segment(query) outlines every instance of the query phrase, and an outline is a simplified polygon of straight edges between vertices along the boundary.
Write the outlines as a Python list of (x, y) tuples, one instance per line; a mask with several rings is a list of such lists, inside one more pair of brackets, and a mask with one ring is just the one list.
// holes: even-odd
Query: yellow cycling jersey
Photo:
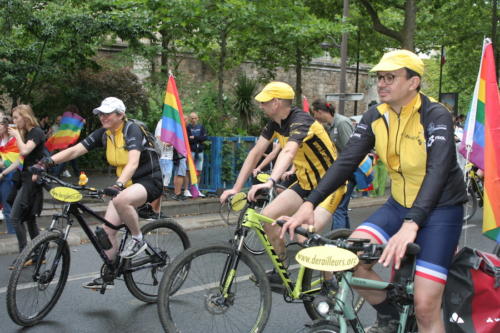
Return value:
[(296, 173), (300, 187), (306, 190), (311, 190), (315, 188), (321, 178), (326, 172), (330, 166), (337, 157), (337, 151), (328, 134), (322, 125), (316, 121), (307, 113), (298, 108), (292, 108), (288, 117), (282, 121), (280, 125), (273, 121), (268, 122), (260, 135), (269, 140), (277, 139), (282, 149), (288, 141), (295, 141), (300, 145), (297, 153), (293, 160), (293, 163), (296, 169)]

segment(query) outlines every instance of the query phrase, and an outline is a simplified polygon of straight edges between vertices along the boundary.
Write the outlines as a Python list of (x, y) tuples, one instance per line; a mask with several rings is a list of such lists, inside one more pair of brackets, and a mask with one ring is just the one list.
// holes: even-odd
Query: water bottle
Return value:
[(109, 239), (107, 234), (104, 229), (98, 226), (95, 230), (95, 234), (98, 242), (102, 249), (107, 250), (111, 249), (112, 247), (112, 245)]

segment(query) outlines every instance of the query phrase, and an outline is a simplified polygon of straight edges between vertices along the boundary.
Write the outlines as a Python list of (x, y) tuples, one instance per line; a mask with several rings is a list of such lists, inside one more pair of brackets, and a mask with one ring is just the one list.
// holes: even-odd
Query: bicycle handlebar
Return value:
[[(346, 249), (353, 252), (362, 252), (362, 254), (358, 257), (363, 260), (375, 260), (379, 258), (385, 248), (385, 244), (376, 244), (370, 243), (369, 239), (359, 239), (355, 238), (337, 239), (333, 240), (325, 237), (317, 233), (311, 232), (301, 227), (297, 227), (294, 232), (307, 238), (306, 246), (312, 246), (331, 245)], [(406, 251), (406, 255), (417, 255), (420, 251), (420, 245), (413, 243), (408, 243)], [(276, 222), (281, 228), (287, 221), (278, 220)]]
[[(40, 177), (39, 178), (38, 182), (48, 190), (47, 186), (54, 183), (83, 192), (82, 194), (88, 197), (101, 199), (103, 195), (114, 196), (110, 193), (106, 193), (106, 190), (97, 189), (92, 187), (87, 187), (85, 186), (68, 183), (50, 174), (46, 171), (42, 171), (38, 170), (36, 174)], [(29, 171), (33, 172), (30, 166)]]

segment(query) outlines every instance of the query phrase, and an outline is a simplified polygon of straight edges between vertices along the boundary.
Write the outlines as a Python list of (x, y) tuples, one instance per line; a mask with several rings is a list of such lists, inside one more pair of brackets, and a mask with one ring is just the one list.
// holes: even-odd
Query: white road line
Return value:
[[(75, 281), (85, 279), (94, 278), (98, 276), (99, 276), (99, 272), (94, 272), (90, 273), (86, 273), (69, 276), (67, 282)], [(17, 286), (17, 290), (21, 290), (30, 288), (37, 285), (34, 283), (26, 283)], [(7, 289), (7, 287), (4, 287), (0, 288), (0, 294), (6, 293)], [(53, 282), (50, 284), (54, 284), (57, 282)]]
[(463, 225), (462, 228), (462, 230), (464, 230), (475, 227), (477, 226), (473, 224), (466, 224), (468, 225)]

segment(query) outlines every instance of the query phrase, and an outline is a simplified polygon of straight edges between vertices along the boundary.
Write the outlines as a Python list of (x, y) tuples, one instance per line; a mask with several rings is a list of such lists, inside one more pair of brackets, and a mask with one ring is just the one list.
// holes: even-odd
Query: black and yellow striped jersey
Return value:
[(306, 190), (313, 190), (333, 162), (337, 157), (337, 151), (328, 134), (322, 125), (313, 119), (310, 114), (305, 112), (298, 108), (294, 107), (287, 118), (281, 121), (281, 125), (273, 121), (269, 121), (260, 134), (265, 138), (270, 141), (277, 139), (282, 149), (288, 141), (293, 141), (298, 143), (299, 147), (298, 151), (293, 160), (299, 185)]

